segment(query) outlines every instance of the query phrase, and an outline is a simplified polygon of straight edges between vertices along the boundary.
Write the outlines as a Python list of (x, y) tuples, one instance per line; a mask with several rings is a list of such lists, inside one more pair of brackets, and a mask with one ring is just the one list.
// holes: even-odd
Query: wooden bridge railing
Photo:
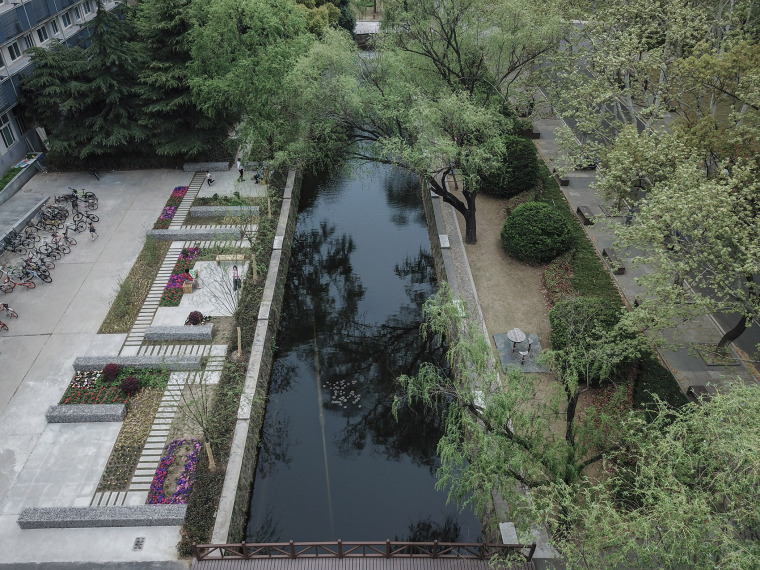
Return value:
[(387, 540), (383, 542), (346, 542), (339, 540), (332, 542), (299, 542), (218, 544), (202, 544), (194, 546), (196, 560), (203, 560), (282, 558), (334, 557), (339, 558), (353, 557), (414, 558), (463, 558), (487, 560), (494, 556), (520, 555), (526, 561), (531, 561), (537, 544), (509, 544), (429, 542), (404, 542)]

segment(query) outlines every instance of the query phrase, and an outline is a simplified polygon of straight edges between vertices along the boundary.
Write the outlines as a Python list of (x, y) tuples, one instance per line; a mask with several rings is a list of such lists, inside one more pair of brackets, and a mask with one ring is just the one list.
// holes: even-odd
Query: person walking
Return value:
[(211, 176), (210, 171), (207, 171), (206, 178), (206, 179), (208, 186), (211, 186), (214, 181)]
[(93, 223), (94, 222), (90, 222), (89, 225), (89, 232), (92, 240), (94, 240), (99, 236)]
[(241, 161), (238, 157), (237, 162), (237, 168), (239, 172), (240, 176), (239, 177), (239, 181), (244, 181), (244, 169)]
[(232, 271), (233, 291), (236, 292), (240, 289), (240, 281), (238, 269), (236, 265), (233, 265)]

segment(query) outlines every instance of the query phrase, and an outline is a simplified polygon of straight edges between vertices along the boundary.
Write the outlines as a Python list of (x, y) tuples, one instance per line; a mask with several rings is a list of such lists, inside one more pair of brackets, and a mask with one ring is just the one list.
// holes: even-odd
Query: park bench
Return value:
[(584, 205), (579, 205), (576, 211), (578, 216), (584, 225), (593, 225), (595, 221), (595, 217), (590, 208)]
[(216, 256), (215, 260), (217, 265), (220, 265), (221, 262), (243, 262), (245, 258), (244, 254), (221, 254)]
[(610, 209), (610, 208), (603, 204), (599, 204), (599, 207), (603, 214), (607, 217), (613, 217), (621, 215), (617, 212)]
[(625, 273), (625, 267), (621, 259), (618, 255), (613, 249), (609, 248), (604, 248), (602, 252), (602, 256), (607, 259), (614, 275), (620, 275)]
[(557, 181), (560, 185), (564, 187), (569, 185), (570, 182), (568, 178), (562, 177), (559, 174), (555, 168), (552, 172)]
[(687, 390), (687, 395), (697, 402), (706, 402), (710, 400), (714, 394), (714, 390), (709, 389), (706, 385), (691, 385)]

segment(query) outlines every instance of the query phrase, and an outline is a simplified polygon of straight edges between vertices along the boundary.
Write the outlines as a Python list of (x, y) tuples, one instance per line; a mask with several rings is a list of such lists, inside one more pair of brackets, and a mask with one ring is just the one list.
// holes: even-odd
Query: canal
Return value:
[(421, 408), (402, 408), (398, 421), (390, 414), (399, 374), (415, 374), (420, 362), (436, 355), (419, 337), (421, 305), (436, 289), (429, 242), (416, 179), (384, 165), (358, 166), (351, 175), (343, 174), (326, 181), (305, 180), (288, 278), (251, 505), (246, 538), (247, 542), (360, 540), (430, 540), (475, 542), (481, 539), (481, 525), (473, 513), (446, 504), (446, 492), (435, 490), (436, 446), (442, 430), (436, 415)]

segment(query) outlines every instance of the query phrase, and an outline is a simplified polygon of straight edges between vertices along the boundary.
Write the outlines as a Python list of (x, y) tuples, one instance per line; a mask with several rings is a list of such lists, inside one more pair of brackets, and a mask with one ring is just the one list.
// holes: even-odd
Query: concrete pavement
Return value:
[[(95, 192), (99, 199), (99, 236), (94, 242), (85, 234), (74, 235), (79, 242), (66, 257), (56, 262), (52, 284), (38, 284), (34, 290), (17, 290), (3, 297), (20, 315), (0, 337), (0, 565), (19, 567), (27, 563), (51, 563), (57, 568), (119, 563), (136, 568), (149, 567), (185, 567), (185, 562), (177, 562), (178, 527), (105, 528), (21, 530), (15, 522), (23, 506), (80, 506), (91, 497), (121, 424), (47, 424), (44, 417), (47, 407), (57, 403), (73, 375), (72, 362), (76, 356), (116, 354), (126, 335), (96, 335), (122, 278), (126, 277), (142, 247), (146, 230), (150, 229), (174, 187), (188, 184), (193, 174), (174, 170), (154, 170), (104, 173), (99, 181), (84, 173), (38, 174), (15, 196), (0, 207), (0, 233), (15, 224), (16, 220), (44, 197), (68, 192), (68, 186)], [(136, 537), (147, 537), (142, 550), (132, 549)], [(233, 174), (224, 172), (216, 178), (225, 179)], [(0, 262), (5, 264), (10, 255), (7, 251)]]
[[(668, 337), (685, 347), (677, 350), (659, 350), (660, 354), (678, 381), (684, 393), (691, 385), (706, 385), (721, 386), (738, 377), (745, 382), (754, 383), (758, 381), (743, 365), (731, 366), (720, 366), (708, 365), (692, 349), (695, 344), (717, 344), (723, 333), (718, 320), (712, 316), (705, 316), (680, 326), (677, 330), (668, 332)], [(561, 187), (573, 213), (579, 205), (588, 205), (597, 217), (597, 223), (584, 228), (599, 252), (613, 246), (615, 224), (624, 222), (624, 217), (606, 218), (598, 205), (607, 203), (603, 197), (598, 195), (591, 187), (596, 178), (594, 169), (570, 172), (566, 177), (570, 185)], [(534, 119), (534, 130), (540, 133), (540, 138), (535, 141), (539, 151), (550, 170), (554, 167), (561, 152), (554, 133), (556, 129), (563, 125), (563, 121), (555, 117)], [(625, 274), (612, 276), (628, 302), (632, 305), (636, 297), (646, 292), (635, 280), (645, 272), (647, 267), (633, 267), (628, 263)], [(757, 327), (753, 327), (735, 344), (748, 354), (757, 356), (755, 346), (760, 340)], [(726, 317), (717, 316), (721, 323), (726, 323)], [(734, 350), (734, 356), (739, 357)]]

